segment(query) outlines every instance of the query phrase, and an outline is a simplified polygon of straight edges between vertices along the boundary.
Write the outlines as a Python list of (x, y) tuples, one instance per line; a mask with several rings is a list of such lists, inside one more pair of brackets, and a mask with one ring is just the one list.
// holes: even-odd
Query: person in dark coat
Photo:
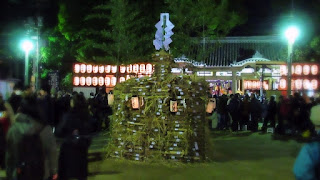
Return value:
[(241, 116), (240, 125), (241, 129), (244, 125), (248, 125), (248, 124), (250, 113), (250, 105), (249, 96), (246, 94), (243, 101), (241, 102), (240, 107)]
[(225, 130), (223, 129), (227, 128), (227, 103), (228, 99), (227, 99), (226, 95), (222, 95), (222, 96), (218, 98), (217, 105), (217, 109), (218, 123), (218, 127), (217, 125), (218, 130)]
[(275, 117), (277, 110), (277, 104), (276, 104), (274, 96), (272, 96), (271, 95), (270, 100), (267, 107), (267, 114), (264, 120), (264, 123), (262, 129), (264, 131), (266, 131), (268, 124), (269, 120), (271, 124), (271, 127), (275, 128)]
[(232, 98), (227, 108), (228, 108), (228, 110), (232, 118), (232, 131), (238, 131), (239, 122), (240, 118), (240, 111), (239, 113), (240, 103), (238, 94), (235, 94)]
[(85, 102), (85, 98), (78, 94), (72, 97), (70, 104), (71, 110), (65, 114), (63, 116), (62, 120), (57, 127), (55, 132), (58, 137), (63, 137), (64, 141), (61, 146), (59, 158), (59, 179), (63, 180), (71, 178), (76, 178), (80, 180), (84, 180), (87, 179), (88, 171), (88, 158), (87, 160), (88, 152), (88, 148), (90, 144), (89, 138), (85, 137), (88, 135), (88, 121), (89, 115), (87, 106)]
[(258, 126), (259, 118), (261, 118), (262, 108), (261, 104), (257, 99), (255, 96), (255, 94), (251, 94), (250, 110), (251, 118), (250, 130), (253, 132), (259, 131), (258, 130)]
[[(39, 167), (33, 175), (34, 179), (56, 179), (58, 175), (57, 176), (58, 162), (56, 140), (51, 130), (51, 128), (39, 115), (39, 111), (36, 107), (36, 97), (31, 95), (22, 98), (18, 112), (18, 113), (15, 117), (14, 123), (11, 126), (7, 134), (6, 166), (7, 179), (10, 180), (16, 179), (18, 175), (19, 156), (22, 154), (30, 158), (30, 154), (26, 154), (25, 149), (21, 151), (21, 148), (19, 148), (25, 136), (35, 135), (39, 133), (41, 147), (44, 154), (44, 159), (43, 166)], [(32, 161), (39, 162), (35, 159), (37, 159), (39, 155), (37, 153), (37, 157), (33, 156)], [(35, 147), (38, 145), (31, 145), (31, 147)]]

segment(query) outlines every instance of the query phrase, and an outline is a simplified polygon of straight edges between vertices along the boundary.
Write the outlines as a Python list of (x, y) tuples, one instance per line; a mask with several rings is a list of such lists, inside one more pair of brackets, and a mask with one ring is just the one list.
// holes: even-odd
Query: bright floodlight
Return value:
[(30, 40), (26, 40), (22, 42), (22, 49), (26, 52), (28, 52), (33, 49), (33, 45), (32, 42), (28, 41)]
[(285, 31), (285, 35), (289, 43), (292, 44), (294, 43), (299, 34), (299, 31), (296, 27), (292, 26), (290, 27)]

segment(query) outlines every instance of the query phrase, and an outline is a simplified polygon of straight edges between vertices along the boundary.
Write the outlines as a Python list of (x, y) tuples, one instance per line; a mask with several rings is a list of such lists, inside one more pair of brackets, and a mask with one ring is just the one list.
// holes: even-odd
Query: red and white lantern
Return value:
[(87, 72), (86, 71), (86, 65), (85, 64), (81, 64), (80, 68), (80, 72), (83, 73)]
[(99, 66), (99, 73), (104, 73), (104, 66)]
[(110, 73), (111, 71), (111, 65), (106, 65), (105, 68), (105, 73)]
[(117, 71), (117, 66), (112, 66), (111, 68), (111, 72), (114, 73), (118, 72)]
[(114, 86), (115, 86), (117, 82), (117, 78), (116, 77), (112, 77), (111, 80), (111, 85)]
[(85, 81), (86, 81), (85, 77), (80, 77), (80, 84), (81, 86), (85, 86)]
[(309, 75), (310, 73), (310, 65), (304, 65), (303, 68), (303, 74), (305, 75)]
[(312, 65), (311, 68), (311, 74), (313, 75), (317, 75), (318, 73), (318, 65)]
[(80, 65), (79, 64), (75, 64), (74, 67), (74, 73), (79, 73), (80, 71)]
[(92, 78), (90, 77), (86, 77), (86, 84), (87, 86), (91, 86), (92, 84)]
[(124, 66), (120, 66), (120, 73), (125, 73), (126, 69), (126, 67)]
[(73, 83), (75, 86), (79, 86), (80, 82), (80, 78), (78, 77), (74, 77)]
[(99, 82), (99, 86), (103, 86), (104, 84), (104, 78), (103, 77), (99, 77), (98, 82)]
[(92, 73), (92, 65), (88, 64), (90, 65), (87, 65), (87, 73)]
[(92, 80), (92, 84), (93, 86), (97, 86), (98, 84), (98, 78), (97, 77), (93, 77)]

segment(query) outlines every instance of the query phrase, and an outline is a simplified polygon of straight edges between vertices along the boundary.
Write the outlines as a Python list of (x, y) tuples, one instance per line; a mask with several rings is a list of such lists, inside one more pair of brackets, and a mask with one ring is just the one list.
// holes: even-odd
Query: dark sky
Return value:
[[(317, 17), (319, 10), (320, 0), (243, 0), (239, 0), (244, 2), (243, 9), (247, 14), (247, 23), (233, 29), (229, 35), (234, 36), (266, 35), (275, 34), (279, 33), (282, 25), (282, 21), (296, 20), (298, 15), (301, 22), (306, 23), (302, 26), (311, 26), (308, 30), (316, 28), (315, 22), (320, 19), (314, 19), (311, 17)], [(16, 22), (20, 23), (25, 20), (27, 16), (34, 16), (40, 13), (44, 18), (44, 22), (46, 26), (53, 26), (56, 24), (57, 18), (58, 5), (57, 4), (59, 0), (0, 0), (0, 26), (5, 28), (7, 24)], [(290, 16), (293, 11), (296, 17)], [(238, 0), (230, 0), (231, 3)]]

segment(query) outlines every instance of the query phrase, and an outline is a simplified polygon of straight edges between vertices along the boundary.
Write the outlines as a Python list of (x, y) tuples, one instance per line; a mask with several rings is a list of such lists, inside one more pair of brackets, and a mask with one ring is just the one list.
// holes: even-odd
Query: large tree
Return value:
[(230, 30), (237, 25), (243, 23), (245, 19), (233, 10), (229, 0), (183, 0), (185, 1), (177, 0), (167, 0), (168, 9), (170, 13), (170, 17), (171, 21), (175, 25), (172, 45), (171, 45), (174, 56), (186, 55), (192, 50), (193, 46), (198, 46), (202, 40), (203, 45), (203, 52), (193, 53), (193, 55), (197, 54), (199, 56), (188, 57), (196, 60), (200, 60), (207, 55), (205, 54), (211, 52), (205, 46), (205, 42), (206, 38), (216, 38), (221, 37), (227, 35)]

